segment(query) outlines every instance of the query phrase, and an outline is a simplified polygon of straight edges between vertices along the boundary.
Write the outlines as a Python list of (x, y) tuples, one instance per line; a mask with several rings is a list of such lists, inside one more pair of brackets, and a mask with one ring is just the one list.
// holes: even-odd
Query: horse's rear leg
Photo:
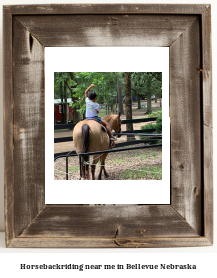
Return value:
[(103, 171), (106, 178), (108, 177), (108, 175), (105, 169), (105, 160), (107, 156), (107, 154), (105, 154), (101, 157), (100, 162), (101, 162), (100, 171), (99, 173), (98, 180), (101, 180), (102, 172)]
[(98, 155), (94, 155), (96, 156), (93, 156), (93, 159), (91, 164), (91, 168), (92, 180), (95, 180), (95, 174), (96, 166), (99, 160), (100, 159)]
[(81, 175), (80, 179), (85, 179), (85, 167), (82, 162), (80, 166), (81, 168)]
[[(108, 178), (109, 176), (105, 169), (105, 166), (103, 168), (105, 177)], [(103, 164), (105, 165), (105, 160), (108, 155), (108, 153), (106, 153), (104, 157), (104, 161)]]
[(95, 165), (91, 165), (91, 168), (92, 180), (95, 180), (95, 170), (96, 166)]
[(87, 161), (83, 160), (81, 163), (81, 167), (82, 177), (80, 178), (86, 179), (90, 179), (89, 170), (89, 164), (86, 163), (89, 163), (89, 159), (87, 158), (86, 157)]
[(105, 165), (103, 168), (105, 177), (108, 178), (109, 176), (105, 169)]
[(100, 166), (100, 171), (98, 176), (98, 180), (101, 180), (102, 172), (102, 166)]

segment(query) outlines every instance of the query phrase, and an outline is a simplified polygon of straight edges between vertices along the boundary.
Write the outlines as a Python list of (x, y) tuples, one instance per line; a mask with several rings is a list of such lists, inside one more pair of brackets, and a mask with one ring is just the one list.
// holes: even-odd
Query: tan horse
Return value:
[[(109, 137), (104, 127), (101, 126), (97, 121), (93, 120), (84, 120), (75, 125), (73, 132), (73, 138), (75, 149), (78, 155), (80, 153), (94, 152), (101, 151), (109, 149), (110, 141)], [(90, 164), (91, 168), (92, 179), (95, 180), (95, 169), (98, 162), (100, 159), (100, 172), (98, 177), (99, 181), (101, 179), (102, 171), (103, 169), (105, 177), (109, 177), (105, 169), (105, 160), (108, 154), (109, 153), (103, 154), (96, 154), (91, 156), (92, 160)], [(104, 118), (103, 117), (103, 121), (106, 121), (109, 125), (111, 129), (117, 133), (121, 133), (121, 124), (120, 113), (117, 115), (111, 115)], [(82, 157), (81, 165), (82, 175), (82, 179), (90, 179), (89, 172), (89, 155)]]

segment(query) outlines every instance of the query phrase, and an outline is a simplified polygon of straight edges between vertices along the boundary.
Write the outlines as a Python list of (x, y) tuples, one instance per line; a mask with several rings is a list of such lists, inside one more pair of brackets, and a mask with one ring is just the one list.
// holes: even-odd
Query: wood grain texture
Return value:
[(200, 72), (199, 70), (201, 61), (200, 57), (200, 39), (199, 16), (192, 24), (170, 47), (170, 106), (171, 128), (171, 181), (172, 193), (171, 204), (190, 225), (200, 234), (202, 230), (202, 221), (201, 217), (202, 209), (202, 200), (201, 187), (202, 183), (201, 176), (202, 161), (201, 144), (201, 138), (202, 134), (201, 125), (201, 103)]
[(160, 206), (153, 205), (151, 206), (132, 206), (134, 205), (123, 206), (63, 206), (47, 205), (40, 214), (22, 234), (21, 237), (27, 237), (31, 236), (42, 237), (45, 235), (48, 237), (57, 237), (61, 236), (66, 237), (83, 237), (85, 238), (90, 237), (102, 239), (105, 238), (129, 238), (164, 237), (180, 237), (187, 234), (190, 237), (199, 235), (189, 225), (170, 205)]
[(14, 206), (13, 197), (14, 187), (13, 174), (14, 170), (13, 149), (13, 91), (12, 82), (13, 78), (12, 45), (12, 16), (8, 11), (4, 9), (3, 14), (4, 19), (3, 26), (3, 75), (4, 107), (4, 163), (5, 201), (5, 212), (6, 216), (5, 219), (6, 241), (6, 246), (14, 237)]
[(83, 15), (90, 14), (141, 14), (139, 13), (148, 14), (183, 14), (181, 15), (190, 14), (202, 14), (208, 5), (199, 5), (179, 4), (165, 4), (161, 5), (157, 4), (96, 4), (44, 4), (42, 5), (17, 5), (5, 6), (5, 9), (7, 9), (14, 15), (26, 15), (33, 14), (40, 15), (47, 14), (45, 15), (54, 14), (85, 14)]
[(45, 148), (44, 97), (44, 49), (43, 47), (15, 17), (13, 23), (13, 52), (14, 76), (13, 84), (14, 98), (14, 121), (13, 125), (14, 141), (14, 148), (13, 155), (15, 163), (14, 164), (14, 208), (16, 212), (15, 217), (15, 236), (19, 235), (23, 231), (42, 209), (44, 205), (45, 167)]
[(204, 116), (203, 117), (204, 125), (208, 126), (212, 128), (213, 127), (212, 106), (212, 53), (211, 44), (212, 46), (211, 39), (211, 7), (207, 5), (206, 9), (202, 15), (201, 22), (202, 20), (202, 28), (201, 26), (202, 36), (201, 40), (202, 42), (202, 66), (201, 70), (203, 78), (203, 112)]
[(85, 17), (82, 15), (51, 15), (34, 17), (33, 21), (30, 16), (21, 16), (17, 17), (22, 24), (46, 47), (52, 47), (69, 46), (78, 47), (89, 46), (93, 47), (100, 46), (126, 46), (165, 47), (169, 46), (190, 26), (197, 16), (187, 15), (183, 16), (163, 15), (125, 15), (86, 15)]
[(203, 148), (204, 170), (204, 214), (205, 236), (213, 243), (213, 118), (212, 109), (213, 105), (212, 100), (212, 65), (211, 32), (211, 7), (207, 5), (206, 9), (202, 15), (202, 50), (203, 48), (202, 57), (202, 65), (203, 87), (202, 95), (203, 99), (203, 130), (204, 134), (203, 137)]
[[(4, 6), (4, 81), (5, 175), (6, 243), (8, 247), (69, 247), (153, 247), (204, 246), (211, 245), (213, 241), (212, 192), (212, 121), (208, 118), (212, 116), (211, 95), (211, 59), (210, 26), (210, 5), (89, 5), (38, 5)], [(44, 134), (44, 46), (170, 46), (170, 101), (171, 135), (171, 206), (74, 206), (45, 206), (44, 201)]]
[(203, 201), (204, 207), (204, 234), (208, 240), (212, 243), (213, 243), (213, 185), (213, 144), (212, 139), (213, 141), (213, 132), (211, 128), (206, 126), (204, 126), (204, 144), (206, 144), (204, 148), (204, 169), (205, 167), (204, 176), (204, 197)]
[(14, 238), (10, 243), (8, 247), (13, 248), (158, 248), (181, 247), (188, 247), (211, 246), (210, 242), (204, 237), (186, 237), (174, 238), (172, 237), (168, 238), (164, 237), (160, 238), (152, 238), (140, 239), (136, 238), (116, 239), (112, 238), (99, 240), (98, 238), (71, 238), (73, 237), (66, 238), (60, 237), (62, 238), (38, 238), (34, 237), (26, 238), (18, 237), (20, 238)]

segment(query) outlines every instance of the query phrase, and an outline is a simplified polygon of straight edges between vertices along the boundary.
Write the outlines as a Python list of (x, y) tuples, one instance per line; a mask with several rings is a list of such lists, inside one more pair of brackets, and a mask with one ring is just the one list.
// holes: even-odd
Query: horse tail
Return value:
[[(89, 132), (90, 128), (88, 124), (84, 124), (83, 126), (82, 124), (82, 143), (81, 141), (82, 145), (82, 153), (86, 153), (88, 152), (89, 144)], [(88, 161), (89, 160), (89, 156), (88, 155), (84, 155), (86, 156), (83, 156), (84, 161)]]

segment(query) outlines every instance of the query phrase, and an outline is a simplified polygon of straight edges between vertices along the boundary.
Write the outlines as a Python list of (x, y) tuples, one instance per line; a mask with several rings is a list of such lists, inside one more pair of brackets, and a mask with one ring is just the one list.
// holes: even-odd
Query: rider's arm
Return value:
[(87, 95), (90, 89), (96, 85), (92, 84), (85, 90), (85, 98), (87, 98)]

